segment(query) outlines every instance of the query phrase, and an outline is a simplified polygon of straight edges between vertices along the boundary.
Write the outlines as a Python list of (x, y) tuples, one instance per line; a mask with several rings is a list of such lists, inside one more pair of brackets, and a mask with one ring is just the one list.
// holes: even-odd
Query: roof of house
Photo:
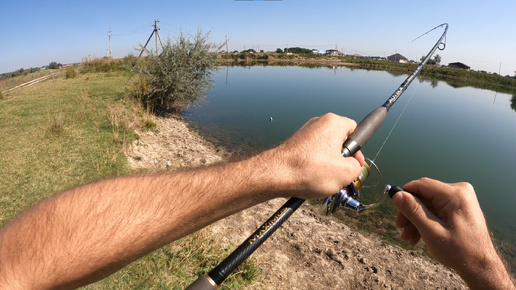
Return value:
[(467, 65), (463, 63), (459, 62), (453, 62), (455, 63), (450, 63), (449, 62), (448, 67), (457, 67), (461, 68), (470, 69), (470, 66)]
[(408, 60), (407, 58), (402, 55), (398, 53), (391, 55), (386, 58), (389, 59), (399, 59)]

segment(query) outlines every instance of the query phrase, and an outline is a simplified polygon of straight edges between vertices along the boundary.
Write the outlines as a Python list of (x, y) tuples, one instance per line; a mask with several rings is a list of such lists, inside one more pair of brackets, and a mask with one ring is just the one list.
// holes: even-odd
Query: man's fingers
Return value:
[[(404, 191), (400, 191), (394, 195), (392, 199), (393, 203), (401, 214), (416, 228), (419, 233), (435, 233), (442, 231), (443, 229), (442, 221), (429, 210), (418, 198), (413, 195), (409, 193)], [(403, 225), (404, 221), (401, 217), (400, 220), (397, 224)], [(405, 228), (407, 225), (405, 223)]]
[[(439, 200), (447, 200), (449, 196), (453, 196), (453, 191), (450, 190), (450, 185), (446, 183), (436, 180), (429, 178), (420, 178), (420, 179), (412, 181), (404, 185), (403, 188), (405, 190), (416, 194), (422, 199), (431, 203), (434, 207), (439, 205)], [(436, 197), (440, 197), (437, 199)]]
[(365, 157), (361, 151), (358, 151), (354, 156), (355, 159), (359, 162), (360, 166), (363, 166), (365, 162)]

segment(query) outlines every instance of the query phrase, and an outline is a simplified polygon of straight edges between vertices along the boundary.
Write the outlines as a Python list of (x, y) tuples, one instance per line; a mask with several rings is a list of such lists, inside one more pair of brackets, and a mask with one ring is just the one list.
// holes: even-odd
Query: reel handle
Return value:
[[(388, 194), (391, 199), (392, 199), (395, 194), (400, 191), (404, 191), (403, 188), (402, 188), (399, 186), (393, 185), (395, 186), (390, 186), (390, 189), (388, 189)], [(388, 184), (387, 186), (389, 186)]]
[[(411, 192), (409, 192), (403, 189), (402, 187), (398, 186), (390, 186), (388, 183), (386, 186), (386, 190), (388, 190), (388, 193), (389, 197), (392, 199), (395, 194), (400, 191), (405, 191), (417, 197), (417, 195)], [(387, 188), (387, 187), (391, 187), (388, 189)]]

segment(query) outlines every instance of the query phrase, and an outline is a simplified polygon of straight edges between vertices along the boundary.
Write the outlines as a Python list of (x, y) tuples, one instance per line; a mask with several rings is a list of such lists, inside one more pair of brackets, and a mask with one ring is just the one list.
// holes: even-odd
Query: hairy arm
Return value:
[(67, 191), (39, 203), (6, 226), (0, 233), (0, 285), (16, 288), (30, 288), (77, 287), (102, 279), (145, 254), (231, 214), (272, 198), (294, 196), (305, 198), (320, 198), (334, 193), (358, 176), (363, 158), (361, 152), (354, 158), (342, 158), (340, 154), (342, 143), (357, 125), (351, 120), (331, 114), (322, 117), (312, 119), (288, 140), (278, 147), (244, 161), (189, 171), (132, 176), (97, 182)]

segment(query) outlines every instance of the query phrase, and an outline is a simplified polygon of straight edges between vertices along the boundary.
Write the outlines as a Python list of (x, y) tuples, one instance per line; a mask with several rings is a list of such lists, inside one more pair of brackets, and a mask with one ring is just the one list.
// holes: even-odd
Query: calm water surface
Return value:
[[(516, 242), (516, 197), (514, 185), (516, 157), (516, 112), (510, 108), (512, 96), (468, 87), (455, 88), (443, 82), (416, 79), (390, 111), (383, 125), (362, 150), (369, 158), (373, 159), (405, 106), (406, 110), (376, 160), (382, 172), (382, 185), (388, 183), (401, 185), (411, 180), (424, 176), (435, 178), (448, 182), (467, 181), (473, 184), (489, 224), (497, 237), (510, 243)], [(205, 134), (214, 137), (226, 146), (243, 148), (247, 150), (260, 150), (274, 146), (287, 138), (310, 118), (330, 111), (359, 121), (372, 110), (380, 106), (405, 79), (407, 75), (394, 75), (387, 72), (340, 68), (319, 68), (254, 66), (222, 68), (214, 77), (215, 85), (203, 106), (185, 112), (186, 119)]]

